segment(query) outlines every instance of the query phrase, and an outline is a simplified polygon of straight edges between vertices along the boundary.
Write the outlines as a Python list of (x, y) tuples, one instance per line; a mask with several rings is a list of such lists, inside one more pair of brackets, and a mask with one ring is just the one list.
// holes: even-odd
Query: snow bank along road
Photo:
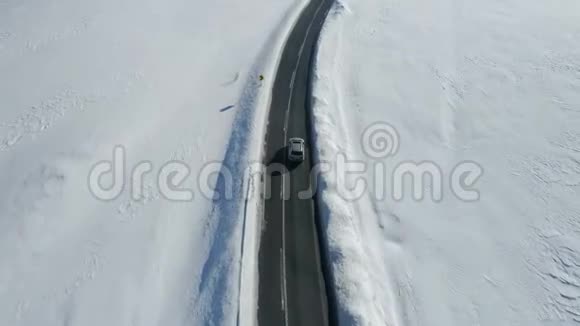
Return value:
[[(256, 318), (257, 272), (253, 269), (257, 258), (258, 214), (247, 214), (241, 198), (247, 185), (236, 179), (234, 200), (215, 200), (198, 192), (197, 175), (208, 162), (224, 162), (235, 176), (251, 161), (260, 160), (270, 98), (271, 82), (285, 41), (306, 3), (302, 0), (191, 1), (185, 0), (48, 0), (1, 0), (0, 5), (0, 211), (0, 326), (77, 325), (87, 326), (226, 325), (253, 325)], [(126, 152), (127, 175), (138, 162), (150, 161), (156, 171), (169, 161), (185, 162), (192, 172), (182, 186), (196, 193), (191, 201), (179, 203), (165, 200), (158, 190), (155, 171), (144, 178), (145, 191), (137, 201), (132, 198), (127, 177), (125, 190), (115, 201), (101, 202), (91, 195), (86, 184), (90, 168), (99, 161), (110, 160), (114, 146), (122, 145)], [(268, 76), (260, 83), (258, 74)]]
[[(580, 2), (576, 0), (518, 0), (428, 1), (340, 0), (333, 6), (321, 34), (313, 77), (313, 117), (317, 154), (314, 160), (331, 161), (341, 152), (351, 160), (366, 162), (369, 189), (375, 185), (369, 181), (385, 180), (385, 196), (369, 191), (357, 201), (345, 200), (332, 174), (320, 175), (319, 202), (322, 229), (332, 258), (329, 268), (334, 279), (340, 325), (441, 326), (568, 326), (580, 324)], [(412, 200), (409, 190), (404, 200), (393, 199), (392, 174), (400, 163), (434, 161), (444, 174), (443, 200)], [(397, 153), (379, 158), (367, 154), (361, 142), (366, 128), (379, 121), (387, 122), (398, 130), (400, 145)], [(486, 171), (475, 184), (481, 199), (475, 202), (461, 200), (450, 190), (450, 172), (461, 161), (475, 161)], [(377, 178), (375, 163), (385, 164), (383, 178)], [(421, 189), (427, 193), (436, 188), (426, 182)]]
[(286, 160), (286, 143), (290, 137), (300, 137), (309, 140), (308, 105), (308, 87), (311, 57), (323, 23), (332, 0), (312, 0), (306, 8), (296, 24), (288, 40), (281, 59), (273, 90), (271, 108), (266, 143), (265, 163), (274, 166), (278, 163), (288, 168), (289, 172), (285, 174), (274, 175), (271, 180), (271, 197), (265, 201), (265, 220), (259, 255), (259, 301), (258, 320), (260, 325), (328, 325), (328, 308), (324, 281), (320, 261), (320, 254), (315, 218), (315, 202), (311, 199), (298, 200), (298, 193), (309, 188), (311, 184), (309, 174), (312, 164), (310, 154), (301, 165), (291, 166)]

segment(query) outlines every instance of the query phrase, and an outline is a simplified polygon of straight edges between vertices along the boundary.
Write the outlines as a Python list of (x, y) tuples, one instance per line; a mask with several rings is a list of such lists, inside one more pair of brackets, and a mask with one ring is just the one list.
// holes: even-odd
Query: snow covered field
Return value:
[[(223, 159), (237, 174), (249, 159), (259, 160), (272, 78), (284, 39), (306, 1), (299, 0), (197, 1), (109, 0), (97, 1), (47, 0), (0, 0), (0, 185), (0, 325), (234, 325), (239, 317), (242, 325), (255, 319), (255, 268), (257, 214), (250, 212), (243, 231), (245, 213), (238, 197), (250, 187), (236, 178), (235, 201), (210, 200), (199, 193), (195, 176), (205, 162)], [(154, 172), (145, 177), (145, 196), (132, 201), (128, 184), (120, 197), (111, 202), (101, 202), (91, 196), (87, 183), (90, 167), (102, 160), (111, 160), (115, 144), (125, 147), (127, 176), (136, 162), (151, 161), (154, 171), (170, 160), (185, 161), (193, 172), (182, 186), (194, 190), (194, 200), (180, 204), (162, 199), (158, 191)], [(267, 76), (264, 82), (257, 81), (259, 73)]]
[[(322, 210), (326, 215), (327, 236), (342, 325), (492, 325), (572, 325), (580, 323), (580, 1), (568, 0), (378, 1), (341, 0), (332, 10), (321, 38), (314, 84), (314, 120), (319, 160), (333, 160), (340, 152), (371, 165), (379, 162), (387, 167), (385, 200), (376, 200), (369, 192), (358, 201), (347, 201), (339, 195), (337, 180), (330, 174), (323, 176)], [(395, 202), (389, 176), (401, 162), (433, 161), (443, 172), (443, 198), (438, 204), (428, 198), (417, 202), (409, 196)], [(377, 121), (385, 121), (397, 129), (400, 142), (398, 153), (375, 161), (365, 154), (359, 141), (366, 127)], [(474, 186), (481, 196), (478, 202), (462, 202), (450, 190), (450, 174), (456, 164), (468, 160), (476, 162), (485, 170)], [(366, 180), (378, 179), (369, 169)], [(434, 189), (427, 182), (422, 190)]]

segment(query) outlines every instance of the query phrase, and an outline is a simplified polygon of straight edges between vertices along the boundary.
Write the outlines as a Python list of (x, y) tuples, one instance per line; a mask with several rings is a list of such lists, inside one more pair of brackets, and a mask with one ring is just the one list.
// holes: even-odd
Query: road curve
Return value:
[[(333, 0), (311, 0), (298, 19), (285, 45), (274, 84), (266, 139), (265, 162), (270, 168), (270, 197), (265, 199), (264, 224), (259, 253), (259, 278), (258, 323), (263, 326), (278, 325), (302, 325), (323, 326), (329, 324), (328, 301), (321, 261), (318, 235), (315, 217), (315, 203), (313, 198), (299, 199), (297, 194), (311, 187), (310, 174), (312, 164), (309, 147), (309, 79), (311, 60), (325, 18)], [(290, 164), (286, 159), (286, 149), (287, 139), (297, 136), (306, 140), (307, 152), (305, 161), (298, 165)], [(275, 173), (279, 169), (283, 173)]]

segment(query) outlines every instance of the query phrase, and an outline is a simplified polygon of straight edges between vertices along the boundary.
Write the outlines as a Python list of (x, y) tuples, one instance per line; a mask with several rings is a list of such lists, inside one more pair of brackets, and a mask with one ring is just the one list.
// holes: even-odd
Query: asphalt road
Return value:
[[(318, 235), (315, 217), (315, 203), (312, 198), (298, 199), (298, 193), (309, 188), (311, 184), (310, 173), (312, 165), (310, 151), (309, 100), (309, 80), (311, 61), (324, 20), (329, 10), (332, 0), (311, 0), (310, 4), (305, 8), (290, 35), (283, 52), (274, 85), (266, 141), (265, 163), (271, 167), (270, 197), (265, 200), (264, 224), (259, 253), (259, 276), (258, 321), (261, 326), (280, 325), (302, 325), (323, 326), (329, 324), (328, 302), (321, 260)], [(287, 139), (297, 136), (306, 140), (306, 160), (298, 165), (286, 161)], [(277, 168), (283, 173), (276, 173)]]

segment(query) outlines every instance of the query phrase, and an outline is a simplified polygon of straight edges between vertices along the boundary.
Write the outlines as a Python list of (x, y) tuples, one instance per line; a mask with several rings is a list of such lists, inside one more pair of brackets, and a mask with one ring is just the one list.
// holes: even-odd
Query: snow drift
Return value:
[[(259, 162), (270, 89), (279, 54), (287, 34), (303, 6), (303, 1), (227, 1), (195, 2), (178, 0), (166, 1), (7, 1), (0, 2), (0, 245), (0, 325), (144, 325), (251, 324), (255, 319), (255, 258), (259, 225), (256, 202), (244, 207), (241, 195), (253, 189), (236, 174), (234, 201), (202, 196), (195, 177), (207, 162), (219, 161), (236, 173), (251, 159)], [(154, 172), (145, 178), (145, 192), (137, 201), (131, 198), (128, 185), (115, 201), (103, 202), (91, 196), (87, 183), (90, 168), (99, 161), (111, 159), (113, 148), (119, 144), (125, 149), (127, 176), (137, 162), (150, 162), (156, 172), (165, 163), (176, 160), (187, 164), (192, 172), (181, 186), (193, 190), (194, 200), (180, 203), (165, 200), (158, 191)], [(257, 79), (260, 73), (267, 77), (262, 82)]]
[[(338, 183), (354, 186), (354, 178), (335, 179), (331, 174), (323, 175), (320, 199), (342, 325), (571, 325), (580, 321), (580, 103), (580, 3), (572, 0), (552, 1), (377, 1), (342, 0), (335, 5), (322, 33), (316, 65), (313, 118), (319, 160), (333, 161), (339, 153), (372, 166), (378, 162), (387, 167), (386, 178), (403, 162), (435, 162), (443, 173), (444, 191), (440, 203), (427, 198), (417, 202), (409, 196), (399, 201), (394, 200), (388, 177), (385, 200), (378, 200), (370, 192), (354, 202), (339, 196)], [(380, 120), (396, 128), (401, 145), (395, 155), (377, 159), (366, 155), (360, 142), (366, 128)], [(462, 201), (449, 190), (449, 172), (462, 161), (474, 161), (485, 170), (475, 186), (481, 197), (475, 202)], [(374, 182), (379, 177), (367, 169), (365, 179)], [(423, 192), (432, 187), (425, 182)]]

